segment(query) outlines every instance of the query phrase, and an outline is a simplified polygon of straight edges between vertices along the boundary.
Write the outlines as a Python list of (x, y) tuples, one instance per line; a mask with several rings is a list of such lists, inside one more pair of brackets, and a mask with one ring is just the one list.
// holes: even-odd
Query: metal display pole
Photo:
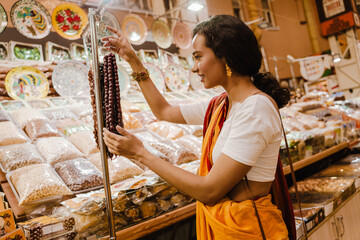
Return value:
[(116, 239), (113, 212), (111, 192), (109, 176), (108, 163), (107, 158), (106, 147), (103, 138), (103, 134), (102, 130), (104, 126), (103, 119), (103, 104), (101, 94), (101, 89), (100, 84), (98, 48), (98, 42), (96, 30), (96, 16), (98, 13), (97, 9), (89, 8), (89, 19), (90, 25), (89, 25), (91, 37), (91, 48), (93, 71), (94, 75), (96, 107), (97, 118), (98, 136), (99, 144), (101, 153), (101, 157), (103, 172), (104, 185), (106, 200), (106, 205), (108, 220), (109, 225), (110, 239)]

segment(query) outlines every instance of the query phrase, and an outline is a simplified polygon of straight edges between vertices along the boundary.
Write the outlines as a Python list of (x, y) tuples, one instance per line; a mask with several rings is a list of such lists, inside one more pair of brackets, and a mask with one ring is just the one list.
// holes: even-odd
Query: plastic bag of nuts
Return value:
[(162, 122), (154, 122), (148, 125), (147, 124), (147, 128), (154, 132), (158, 134), (162, 137), (173, 140), (183, 136), (185, 133), (183, 129), (179, 127), (175, 124), (167, 122)]
[(194, 153), (195, 155), (196, 153), (197, 158), (200, 158), (202, 145), (202, 142), (200, 138), (196, 137), (193, 135), (185, 135), (175, 140), (175, 144), (176, 143), (188, 149)]
[(65, 139), (61, 137), (50, 137), (48, 138), (42, 138), (37, 141), (36, 145), (39, 151), (44, 157), (48, 163), (53, 164), (63, 161), (84, 157), (84, 154), (79, 151), (72, 143)]
[(21, 108), (13, 111), (11, 114), (12, 119), (16, 122), (17, 125), (23, 129), (28, 122), (38, 119), (48, 119), (46, 116), (39, 111), (34, 109), (22, 108)]
[(27, 142), (28, 140), (24, 135), (21, 130), (16, 127), (12, 122), (7, 122), (9, 121), (5, 122), (0, 122), (0, 146), (10, 145), (14, 144), (18, 144)]
[(50, 120), (44, 119), (37, 119), (26, 123), (25, 127), (25, 131), (31, 140), (35, 140), (39, 138), (48, 137), (59, 137), (61, 136), (56, 128), (51, 124)]
[(80, 158), (76, 159), (60, 162), (54, 165), (55, 170), (63, 180), (68, 187), (73, 191), (79, 191), (96, 187), (103, 185), (103, 180), (102, 175), (98, 169), (88, 160)]
[(10, 121), (10, 118), (9, 117), (4, 111), (0, 110), (0, 122), (6, 121)]
[[(110, 176), (110, 181), (112, 184), (141, 174), (143, 173), (143, 170), (138, 166), (128, 159), (127, 158), (118, 156), (113, 161), (109, 161), (108, 164)], [(102, 167), (101, 158), (99, 153), (94, 154), (90, 155), (88, 159), (101, 171), (102, 171)]]
[(65, 108), (57, 108), (59, 109), (55, 109), (43, 110), (42, 113), (47, 116), (50, 120), (54, 120), (71, 119), (77, 119), (77, 117), (69, 110)]
[(96, 153), (100, 151), (97, 147), (97, 145), (94, 138), (94, 134), (92, 132), (88, 131), (80, 131), (73, 134), (69, 137), (70, 142), (74, 144), (79, 150), (87, 156), (91, 154)]
[(34, 164), (46, 163), (45, 162), (45, 161), (37, 150), (35, 146), (30, 143), (27, 143), (23, 144), (19, 144), (7, 146), (0, 148), (0, 162), (3, 169), (6, 172), (18, 169), (19, 168)]
[(149, 142), (150, 146), (151, 146), (161, 152), (169, 158), (173, 164), (181, 165), (179, 164), (190, 162), (198, 159), (197, 155), (191, 151), (170, 140), (158, 140), (160, 141), (155, 141)]
[(48, 164), (36, 164), (20, 168), (11, 172), (7, 173), (7, 177), (15, 188), (17, 193), (19, 196), (19, 205), (23, 205), (31, 203), (34, 203), (34, 201), (46, 198), (50, 201), (55, 197), (57, 198), (66, 195), (71, 195), (72, 193), (68, 188), (59, 178), (51, 168)]

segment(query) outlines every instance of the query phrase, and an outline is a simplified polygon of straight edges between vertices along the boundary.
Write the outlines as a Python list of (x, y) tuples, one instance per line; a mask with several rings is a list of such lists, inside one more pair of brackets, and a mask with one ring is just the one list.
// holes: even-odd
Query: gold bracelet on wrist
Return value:
[(131, 78), (138, 82), (142, 81), (148, 78), (149, 77), (149, 73), (147, 69), (145, 69), (145, 71), (139, 72), (135, 72), (131, 73), (131, 75), (129, 76), (133, 77)]

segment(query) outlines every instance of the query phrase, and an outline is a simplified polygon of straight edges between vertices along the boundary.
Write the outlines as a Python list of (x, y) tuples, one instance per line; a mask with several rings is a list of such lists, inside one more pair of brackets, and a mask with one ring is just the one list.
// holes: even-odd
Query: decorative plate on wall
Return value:
[(130, 84), (130, 79), (129, 74), (125, 68), (120, 64), (118, 62), (117, 66), (118, 70), (118, 76), (119, 82), (120, 92), (122, 96), (126, 94), (129, 90), (131, 85)]
[(78, 6), (74, 4), (68, 3), (58, 5), (53, 11), (52, 16), (52, 23), (57, 33), (64, 38), (73, 40), (79, 38), (82, 32), (88, 21), (87, 16), (83, 9)]
[(184, 68), (179, 65), (174, 63), (171, 63), (166, 67), (165, 72), (165, 82), (167, 86), (171, 91), (176, 92), (187, 91), (190, 85), (188, 80), (189, 76), (188, 75), (189, 73)]
[(189, 81), (191, 85), (191, 87), (195, 90), (199, 90), (204, 89), (204, 85), (201, 81), (201, 77), (199, 76), (195, 73), (193, 73), (190, 69), (189, 74)]
[(151, 30), (155, 43), (160, 47), (166, 49), (170, 47), (172, 43), (172, 39), (170, 30), (168, 26), (164, 21), (160, 20), (155, 20), (152, 25)]
[(70, 58), (70, 52), (69, 48), (50, 42), (47, 42), (46, 45), (46, 60), (51, 61), (60, 61), (69, 60)]
[(128, 14), (130, 15), (125, 16), (121, 23), (121, 29), (124, 34), (132, 44), (137, 45), (139, 45), (145, 42), (148, 31), (146, 24), (142, 18), (137, 15), (133, 14)]
[(172, 33), (173, 38), (175, 43), (178, 47), (182, 49), (186, 49), (190, 47), (191, 46), (192, 38), (192, 34), (191, 30), (188, 26), (188, 25), (184, 23), (178, 22), (174, 27)]
[(5, 81), (5, 87), (10, 97), (16, 100), (21, 99), (26, 100), (39, 99), (44, 98), (47, 96), (49, 89), (49, 83), (45, 75), (39, 70), (33, 67), (23, 66), (19, 67), (14, 67), (7, 75)]
[(97, 24), (97, 31), (98, 37), (99, 39), (103, 38), (107, 36), (111, 36), (113, 34), (107, 30), (105, 26), (109, 26), (121, 31), (119, 23), (117, 19), (113, 14), (106, 10), (105, 10), (103, 14), (101, 15), (101, 19)]
[(12, 6), (10, 14), (11, 19), (13, 24), (19, 33), (29, 38), (34, 39), (40, 39), (46, 37), (50, 33), (51, 29), (51, 18), (49, 13), (45, 7), (38, 2), (33, 0), (19, 0)]
[(8, 43), (4, 42), (0, 42), (0, 60), (7, 60), (9, 56)]
[(165, 90), (165, 78), (163, 73), (160, 69), (160, 68), (155, 65), (151, 63), (144, 63), (144, 66), (149, 72), (150, 77), (159, 91), (162, 92)]
[(2, 5), (0, 3), (0, 33), (2, 33), (5, 29), (6, 28), (8, 19), (7, 16), (6, 12)]
[(52, 77), (52, 81), (54, 88), (58, 94), (64, 97), (67, 96), (88, 96), (90, 93), (90, 89), (88, 81), (88, 69), (85, 65), (78, 61), (72, 60), (68, 60), (60, 63), (56, 66), (53, 72)]
[(43, 53), (41, 44), (31, 44), (18, 42), (14, 41), (10, 41), (9, 44), (9, 52), (11, 55), (11, 60), (14, 61), (22, 61), (26, 60), (27, 61), (44, 61)]
[(73, 60), (86, 61), (88, 60), (86, 52), (84, 48), (84, 45), (79, 44), (74, 42), (70, 44), (70, 55)]

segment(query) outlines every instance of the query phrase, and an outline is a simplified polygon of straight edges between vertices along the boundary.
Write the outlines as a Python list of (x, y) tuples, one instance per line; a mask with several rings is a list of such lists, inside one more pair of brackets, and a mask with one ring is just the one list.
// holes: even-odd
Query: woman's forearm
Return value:
[(214, 202), (214, 199), (212, 197), (211, 192), (213, 192), (210, 185), (206, 183), (206, 177), (197, 175), (175, 166), (170, 163), (163, 160), (147, 152), (138, 161), (148, 167), (168, 183), (176, 188), (182, 192), (204, 203), (209, 204)]
[[(140, 82), (139, 81), (139, 85), (141, 90), (155, 117), (159, 119), (160, 120), (165, 120), (163, 116), (164, 115), (163, 113), (166, 108), (171, 106), (162, 95), (156, 87), (150, 77)], [(129, 63), (131, 67), (134, 72), (143, 72), (146, 70), (145, 68), (139, 59), (135, 59), (131, 61), (129, 61)]]

